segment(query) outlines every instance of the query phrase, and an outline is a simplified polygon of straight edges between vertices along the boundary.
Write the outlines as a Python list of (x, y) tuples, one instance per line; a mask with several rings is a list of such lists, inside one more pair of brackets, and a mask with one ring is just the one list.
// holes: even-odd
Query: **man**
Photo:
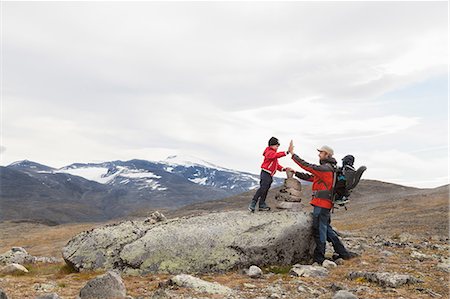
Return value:
[(277, 171), (285, 171), (287, 170), (294, 171), (290, 168), (285, 168), (278, 164), (278, 159), (287, 155), (289, 151), (281, 152), (277, 152), (280, 144), (277, 138), (271, 137), (268, 142), (268, 148), (267, 146), (263, 153), (264, 158), (263, 162), (261, 166), (260, 183), (260, 188), (256, 192), (248, 208), (251, 213), (255, 211), (257, 202), (259, 201), (259, 211), (269, 211), (270, 207), (267, 206), (265, 202), (267, 195), (273, 181), (273, 177)]
[(336, 253), (335, 259), (339, 258), (348, 259), (355, 257), (356, 254), (347, 250), (344, 246), (331, 226), (330, 211), (333, 207), (332, 197), (332, 192), (335, 168), (337, 163), (333, 156), (334, 152), (332, 148), (325, 145), (318, 149), (319, 153), (319, 159), (320, 165), (311, 164), (301, 159), (298, 155), (294, 154), (294, 147), (291, 140), (289, 148), (293, 161), (311, 174), (296, 172), (295, 174), (298, 178), (312, 182), (313, 197), (310, 203), (314, 207), (313, 212), (313, 233), (316, 245), (314, 252), (314, 262), (322, 264), (325, 259), (325, 255), (326, 241), (331, 242)]

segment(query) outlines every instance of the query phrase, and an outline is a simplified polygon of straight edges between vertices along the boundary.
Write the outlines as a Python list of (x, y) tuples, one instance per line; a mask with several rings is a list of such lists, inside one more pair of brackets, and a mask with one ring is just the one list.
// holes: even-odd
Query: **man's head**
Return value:
[(325, 160), (332, 157), (334, 154), (334, 152), (332, 148), (326, 145), (324, 145), (320, 149), (316, 149), (319, 151), (319, 156), (320, 160)]
[(276, 149), (280, 146), (278, 139), (275, 137), (271, 137), (269, 140), (268, 145), (273, 148)]

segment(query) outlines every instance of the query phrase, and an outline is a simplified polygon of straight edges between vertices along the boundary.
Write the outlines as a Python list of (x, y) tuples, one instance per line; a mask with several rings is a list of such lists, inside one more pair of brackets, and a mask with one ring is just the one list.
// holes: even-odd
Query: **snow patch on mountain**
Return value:
[(112, 180), (115, 176), (113, 177), (105, 177), (105, 176), (108, 172), (108, 168), (100, 167), (83, 167), (81, 168), (63, 168), (56, 171), (54, 172), (57, 173), (66, 173), (71, 175), (78, 176), (82, 177), (88, 180), (95, 181), (102, 184), (106, 184)]
[(207, 161), (201, 159), (194, 156), (188, 155), (182, 154), (184, 155), (176, 155), (168, 156), (165, 160), (159, 161), (159, 163), (164, 164), (166, 164), (170, 166), (176, 166), (193, 167), (198, 166), (202, 167), (215, 169), (234, 173), (239, 173), (234, 170), (228, 169), (211, 163)]
[(206, 185), (206, 183), (208, 179), (209, 178), (206, 177), (202, 178), (195, 178), (193, 179), (189, 178), (189, 182), (190, 181), (197, 184), (202, 185)]

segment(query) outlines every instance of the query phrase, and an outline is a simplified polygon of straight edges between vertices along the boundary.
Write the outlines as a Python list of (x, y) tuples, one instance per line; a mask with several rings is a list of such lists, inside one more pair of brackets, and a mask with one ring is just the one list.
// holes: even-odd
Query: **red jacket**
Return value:
[(308, 163), (296, 155), (291, 156), (295, 163), (305, 170), (312, 174), (301, 173), (297, 171), (295, 175), (301, 179), (313, 182), (312, 186), (313, 196), (310, 204), (320, 207), (330, 209), (333, 207), (333, 203), (331, 199), (331, 192), (333, 187), (334, 173), (334, 168), (337, 163), (334, 158), (329, 158), (326, 160), (321, 161), (321, 165), (316, 165)]
[(269, 146), (265, 149), (263, 154), (264, 158), (264, 160), (261, 166), (262, 169), (268, 172), (273, 176), (276, 172), (278, 169), (278, 171), (282, 171), (285, 169), (280, 165), (278, 163), (278, 158), (280, 158), (285, 156), (288, 154), (285, 152), (278, 152), (274, 149)]

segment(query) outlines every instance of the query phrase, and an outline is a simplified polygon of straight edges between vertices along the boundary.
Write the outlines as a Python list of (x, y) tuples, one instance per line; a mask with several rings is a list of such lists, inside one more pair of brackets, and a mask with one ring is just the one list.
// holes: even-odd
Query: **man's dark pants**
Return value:
[(273, 181), (273, 179), (271, 175), (267, 172), (263, 170), (262, 169), (260, 176), (260, 187), (256, 192), (254, 196), (250, 205), (250, 206), (254, 210), (259, 199), (259, 208), (263, 208), (267, 207), (266, 203), (265, 202), (267, 195)]
[(326, 240), (327, 241), (331, 242), (336, 253), (343, 257), (348, 255), (348, 252), (334, 231), (330, 224), (330, 209), (323, 208), (314, 206), (313, 213), (313, 235), (315, 240), (316, 246), (314, 253), (314, 262), (322, 264), (325, 259)]

